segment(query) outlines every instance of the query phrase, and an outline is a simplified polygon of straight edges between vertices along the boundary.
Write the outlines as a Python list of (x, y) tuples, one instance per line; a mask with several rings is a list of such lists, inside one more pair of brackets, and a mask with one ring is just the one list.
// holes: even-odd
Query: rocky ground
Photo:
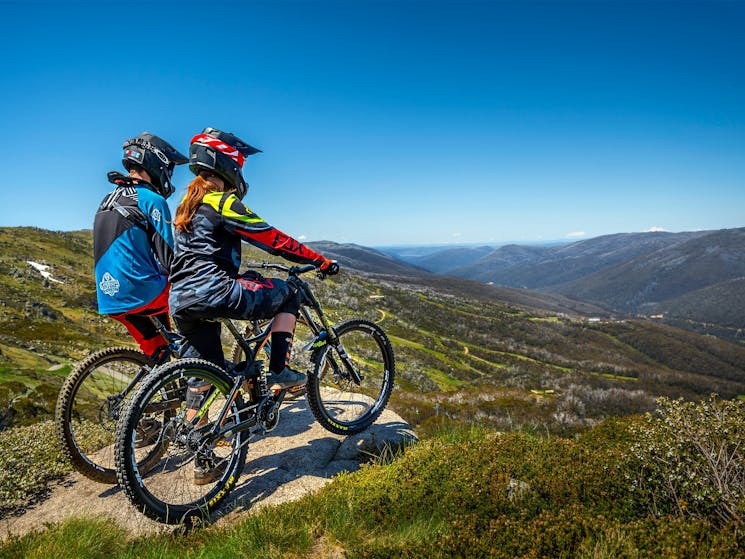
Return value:
[[(274, 431), (258, 438), (251, 443), (243, 473), (227, 504), (220, 510), (215, 521), (219, 524), (257, 507), (277, 504), (297, 499), (329, 482), (333, 476), (343, 471), (354, 471), (387, 445), (398, 447), (417, 439), (409, 425), (393, 412), (386, 410), (370, 429), (356, 436), (346, 437), (335, 435), (323, 429), (314, 419), (303, 398), (283, 405), (280, 423)], [(93, 482), (74, 472), (55, 486), (46, 500), (27, 510), (22, 515), (0, 520), (0, 537), (43, 529), (46, 524), (58, 522), (69, 517), (107, 517), (137, 535), (174, 529), (150, 520), (133, 508), (119, 487)]]

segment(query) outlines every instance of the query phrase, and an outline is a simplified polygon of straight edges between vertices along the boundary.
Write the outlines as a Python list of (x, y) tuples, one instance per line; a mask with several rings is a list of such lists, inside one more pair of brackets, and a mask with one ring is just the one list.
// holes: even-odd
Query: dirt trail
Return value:
[[(280, 423), (274, 431), (256, 439), (250, 444), (245, 468), (236, 488), (231, 494), (228, 503), (218, 512), (221, 517), (230, 512), (230, 517), (253, 508), (295, 500), (327, 483), (332, 476), (342, 471), (353, 471), (359, 468), (360, 462), (385, 444), (398, 445), (416, 438), (409, 425), (393, 412), (386, 410), (368, 431), (348, 438), (335, 435), (323, 429), (314, 419), (303, 398), (282, 406)], [(70, 517), (108, 517), (135, 535), (172, 531), (174, 528), (151, 521), (132, 507), (120, 488), (91, 481), (75, 472), (54, 486), (48, 498), (19, 516), (0, 520), (0, 539), (12, 534), (20, 535)]]

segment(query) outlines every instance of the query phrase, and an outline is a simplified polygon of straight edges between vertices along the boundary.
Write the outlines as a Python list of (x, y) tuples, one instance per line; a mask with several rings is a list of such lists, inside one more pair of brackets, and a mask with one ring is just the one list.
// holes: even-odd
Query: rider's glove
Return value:
[(339, 267), (338, 263), (334, 260), (326, 259), (320, 267), (319, 270), (324, 276), (336, 275), (339, 271)]

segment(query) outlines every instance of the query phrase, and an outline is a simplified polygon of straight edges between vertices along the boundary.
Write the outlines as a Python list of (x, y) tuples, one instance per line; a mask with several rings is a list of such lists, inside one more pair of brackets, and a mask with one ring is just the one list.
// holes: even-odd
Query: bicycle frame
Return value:
[[(266, 389), (266, 381), (263, 371), (257, 375), (254, 366), (257, 354), (268, 342), (274, 318), (259, 332), (257, 322), (252, 321), (254, 335), (247, 339), (231, 319), (221, 319), (246, 355), (246, 365), (235, 377), (232, 388), (227, 396), (227, 404), (222, 408), (218, 417), (206, 435), (208, 440), (215, 441), (252, 429), (264, 419), (262, 415), (271, 419), (283, 400), (287, 390), (280, 390), (273, 394)], [(302, 273), (315, 270), (315, 266), (310, 265), (299, 268), (289, 268), (283, 265), (263, 263), (259, 267), (276, 269), (287, 272), (302, 295), (300, 310), (305, 322), (312, 332), (315, 338), (302, 349), (315, 349), (331, 342), (335, 346), (346, 370), (358, 385), (362, 378), (347, 355), (309, 284), (297, 276)], [(250, 396), (250, 405), (243, 411), (251, 414), (248, 418), (235, 424), (224, 426), (229, 410), (245, 382)], [(198, 431), (197, 423), (207, 412), (218, 396), (218, 392), (213, 389), (207, 395), (195, 416), (188, 422)], [(311, 313), (311, 308), (317, 317), (318, 322)], [(270, 402), (272, 406), (264, 410)]]

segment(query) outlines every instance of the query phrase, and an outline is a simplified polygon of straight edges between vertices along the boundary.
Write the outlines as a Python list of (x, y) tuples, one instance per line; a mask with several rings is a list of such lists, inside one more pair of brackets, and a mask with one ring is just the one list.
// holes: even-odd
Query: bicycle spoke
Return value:
[[(142, 507), (147, 515), (165, 522), (177, 522), (192, 511), (208, 514), (225, 496), (234, 483), (245, 459), (245, 447), (246, 433), (231, 434), (227, 439), (214, 436), (223, 426), (239, 422), (242, 403), (240, 396), (229, 402), (231, 381), (224, 373), (209, 363), (199, 360), (181, 360), (168, 365), (139, 390), (126, 410), (117, 447), (117, 458), (125, 491), (136, 506)], [(157, 459), (143, 467), (143, 461), (137, 459), (136, 438), (131, 426), (159, 420), (157, 440), (151, 444), (159, 450)], [(215, 425), (224, 409), (228, 409), (222, 426)], [(166, 417), (156, 411), (163, 408), (170, 410)], [(194, 364), (207, 367), (208, 371), (200, 370)]]

